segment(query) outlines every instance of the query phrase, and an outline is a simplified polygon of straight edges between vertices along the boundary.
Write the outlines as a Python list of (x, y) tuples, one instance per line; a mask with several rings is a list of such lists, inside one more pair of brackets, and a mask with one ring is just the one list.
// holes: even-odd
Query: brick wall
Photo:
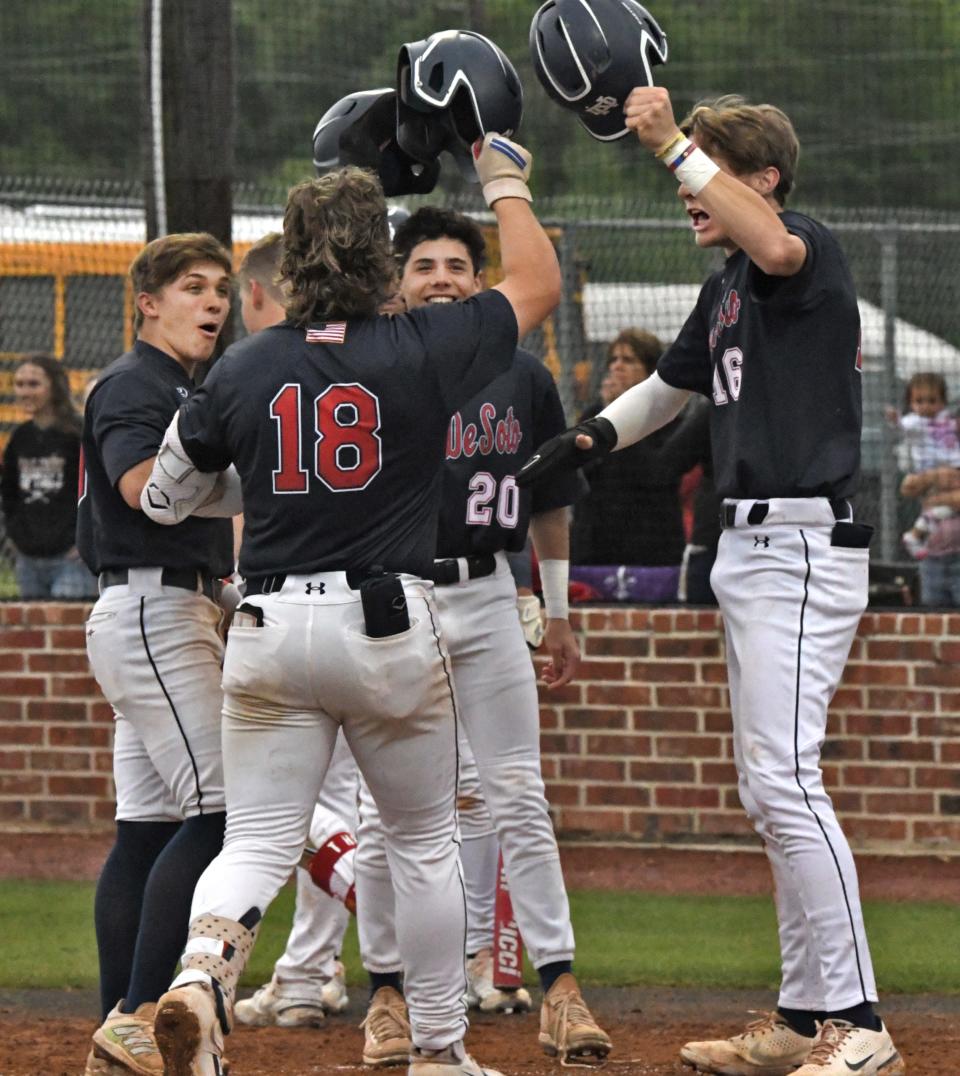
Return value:
[[(542, 695), (543, 767), (559, 830), (565, 835), (607, 840), (726, 842), (748, 838), (751, 831), (738, 803), (732, 755), (722, 634), (716, 611), (608, 607), (581, 609), (573, 614), (585, 656), (580, 682)], [(960, 851), (960, 615), (871, 611), (865, 616), (831, 712), (830, 735), (823, 754), (826, 779), (849, 835), (857, 846)], [(89, 608), (83, 604), (0, 604), (0, 828), (102, 827), (112, 819), (110, 768), (111, 710), (100, 697), (87, 665), (82, 624)]]

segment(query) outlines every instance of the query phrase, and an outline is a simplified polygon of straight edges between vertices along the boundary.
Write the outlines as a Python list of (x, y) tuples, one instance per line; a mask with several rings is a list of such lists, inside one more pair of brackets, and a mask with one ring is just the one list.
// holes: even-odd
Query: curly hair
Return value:
[(289, 318), (300, 326), (330, 318), (373, 317), (392, 290), (395, 279), (395, 267), (388, 226), (386, 202), (376, 174), (350, 165), (296, 185), (289, 193), (283, 221), (284, 251), (280, 266), (280, 277), (287, 290), (286, 310)]
[(727, 95), (700, 101), (680, 123), (680, 129), (704, 151), (722, 157), (736, 175), (746, 175), (774, 165), (779, 171), (780, 179), (773, 193), (777, 203), (783, 207), (794, 186), (799, 156), (799, 142), (791, 121), (783, 111), (770, 104), (751, 105), (741, 95)]
[(54, 415), (54, 427), (64, 432), (79, 433), (82, 425), (80, 417), (73, 403), (67, 373), (62, 363), (54, 356), (47, 353), (37, 352), (25, 354), (16, 368), (17, 371), (28, 365), (35, 366), (42, 370), (50, 384), (50, 405)]
[(484, 269), (486, 262), (486, 244), (479, 226), (470, 218), (453, 210), (426, 205), (415, 212), (397, 228), (394, 237), (394, 248), (397, 260), (402, 270), (411, 256), (413, 249), (421, 243), (442, 238), (451, 239), (461, 242), (469, 253), (475, 276)]

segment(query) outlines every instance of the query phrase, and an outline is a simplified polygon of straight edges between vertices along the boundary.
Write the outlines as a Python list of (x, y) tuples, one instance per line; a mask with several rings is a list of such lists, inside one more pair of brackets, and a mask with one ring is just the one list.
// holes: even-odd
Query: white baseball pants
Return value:
[(724, 619), (733, 724), (734, 748), (741, 802), (764, 841), (774, 875), (782, 961), (781, 1007), (813, 1011), (837, 1011), (877, 998), (853, 858), (824, 786), (819, 764), (829, 704), (838, 685), (867, 599), (868, 550), (830, 544), (836, 519), (825, 498), (771, 500), (765, 519), (756, 525), (746, 521), (753, 501), (737, 501), (736, 525), (723, 531), (711, 580)]
[(160, 569), (130, 569), (128, 584), (108, 587), (96, 602), (86, 624), (86, 645), (91, 668), (103, 694), (115, 711), (114, 776), (117, 797), (116, 818), (121, 821), (179, 821), (186, 817), (225, 810), (220, 738), (222, 641), (218, 633), (222, 610), (204, 595), (160, 584)]
[[(449, 675), (449, 658), (440, 636), (431, 583), (404, 579), (412, 628), (396, 636), (373, 640), (364, 635), (359, 591), (349, 589), (344, 573), (315, 573), (309, 576), (288, 576), (279, 592), (246, 599), (263, 610), (264, 626), (234, 626), (229, 636), (224, 671), (224, 764), (227, 799), (227, 829), (223, 850), (197, 884), (190, 918), (210, 913), (238, 921), (253, 906), (264, 912), (299, 859), (340, 725), (382, 814), (396, 898), (398, 941), (406, 974), (406, 994), (415, 1046), (437, 1050), (463, 1038), (466, 1029), (463, 958), (465, 915), (456, 841), (456, 717)], [(206, 938), (187, 943), (202, 952)]]
[[(516, 604), (516, 588), (504, 553), (498, 553), (495, 574), (435, 589), (444, 638), (450, 653), (462, 728), (475, 759), (480, 786), (499, 838), (519, 929), (534, 967), (574, 957), (574, 938), (557, 845), (540, 770), (539, 705), (532, 661), (522, 634)], [(369, 842), (376, 839), (376, 818), (366, 817), (362, 803), (356, 862), (359, 929), (363, 962), (371, 971), (394, 971), (396, 948), (389, 944), (389, 881), (381, 872), (383, 858)], [(477, 834), (482, 835), (483, 823), (478, 819)]]

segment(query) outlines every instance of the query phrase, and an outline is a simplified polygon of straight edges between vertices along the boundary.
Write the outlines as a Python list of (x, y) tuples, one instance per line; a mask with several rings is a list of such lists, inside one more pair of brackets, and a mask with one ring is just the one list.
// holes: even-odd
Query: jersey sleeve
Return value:
[(15, 514), (20, 502), (18, 436), (19, 426), (11, 436), (4, 453), (0, 467), (0, 497), (4, 514), (8, 521)]
[(707, 309), (707, 285), (699, 295), (697, 304), (687, 319), (674, 342), (659, 359), (656, 370), (662, 381), (675, 388), (696, 392), (709, 397), (712, 389), (712, 367), (710, 355)]
[(90, 401), (89, 414), (92, 424), (93, 437), (99, 449), (104, 468), (111, 484), (115, 486), (121, 477), (134, 466), (156, 455), (173, 411), (170, 399), (151, 386), (145, 392), (133, 372), (106, 379), (95, 391)]
[[(523, 462), (543, 443), (566, 430), (566, 421), (556, 384), (549, 370), (538, 360), (533, 361), (537, 364), (532, 368), (531, 387), (533, 398), (533, 442), (527, 446)], [(532, 489), (531, 512), (535, 514), (557, 508), (571, 505), (585, 492), (586, 486), (579, 470), (565, 471), (559, 469), (543, 481), (534, 484)]]
[(211, 371), (203, 383), (181, 406), (179, 412), (178, 429), (181, 442), (190, 458), (200, 471), (208, 472), (225, 470), (233, 461), (232, 455), (225, 442), (220, 416), (226, 378), (227, 358), (226, 353)]
[(451, 414), (465, 405), (491, 381), (510, 367), (517, 345), (517, 323), (513, 309), (508, 300), (498, 291), (489, 290), (461, 302), (420, 307), (410, 313), (421, 335), (428, 362), (437, 377), (441, 397), (447, 410)]
[(819, 303), (829, 289), (835, 286), (835, 277), (831, 271), (830, 253), (835, 247), (835, 242), (829, 232), (815, 220), (797, 213), (783, 213), (782, 218), (788, 231), (802, 240), (808, 252), (803, 265), (797, 273), (787, 277), (772, 276), (765, 273), (751, 261), (748, 268), (750, 289), (755, 300), (768, 305), (805, 309), (813, 308)]

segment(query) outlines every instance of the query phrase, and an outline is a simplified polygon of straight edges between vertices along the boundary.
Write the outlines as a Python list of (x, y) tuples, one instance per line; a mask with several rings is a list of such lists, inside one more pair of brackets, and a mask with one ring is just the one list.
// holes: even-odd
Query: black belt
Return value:
[[(759, 525), (763, 523), (769, 511), (769, 504), (765, 501), (755, 501), (748, 512), (747, 523), (751, 525)], [(722, 504), (720, 514), (720, 523), (722, 528), (726, 529), (736, 525), (737, 504)], [(849, 502), (845, 499), (831, 499), (829, 503), (834, 516), (835, 520), (843, 520), (848, 518), (850, 510)]]
[(484, 577), (493, 574), (496, 569), (496, 559), (494, 554), (486, 553), (459, 558), (449, 558), (435, 560), (428, 575), (436, 585), (447, 585), (462, 582), (461, 575), (461, 559), (467, 563), (468, 579)]
[[(200, 592), (212, 600), (217, 600), (222, 587), (221, 581), (196, 570), (186, 569), (163, 568), (146, 570), (158, 570), (161, 585), (197, 592), (199, 583)], [(101, 590), (111, 586), (126, 585), (129, 580), (129, 571), (139, 569), (114, 569), (100, 572), (99, 581)]]

